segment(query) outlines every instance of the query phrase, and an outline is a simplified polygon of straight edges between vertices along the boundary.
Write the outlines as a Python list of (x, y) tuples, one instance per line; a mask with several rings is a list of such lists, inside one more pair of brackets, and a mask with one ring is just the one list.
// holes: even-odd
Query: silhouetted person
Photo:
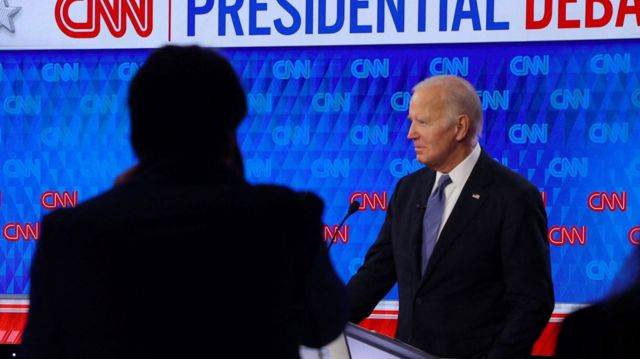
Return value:
[(640, 250), (635, 250), (628, 261), (619, 273), (614, 284), (615, 291), (606, 299), (570, 314), (562, 324), (558, 341), (556, 359), (583, 359), (598, 358), (617, 359), (640, 358), (640, 270)]
[(135, 76), (130, 86), (131, 142), (140, 163), (124, 175), (112, 189), (73, 208), (54, 211), (42, 219), (42, 234), (31, 270), (31, 307), (23, 341), (23, 353), (25, 358), (209, 358), (231, 351), (236, 357), (297, 358), (299, 344), (316, 347), (328, 343), (341, 332), (348, 316), (345, 290), (331, 266), (321, 236), (323, 203), (314, 195), (296, 193), (279, 186), (251, 186), (245, 182), (235, 132), (246, 111), (245, 95), (231, 65), (217, 53), (196, 47), (167, 46), (153, 53)]

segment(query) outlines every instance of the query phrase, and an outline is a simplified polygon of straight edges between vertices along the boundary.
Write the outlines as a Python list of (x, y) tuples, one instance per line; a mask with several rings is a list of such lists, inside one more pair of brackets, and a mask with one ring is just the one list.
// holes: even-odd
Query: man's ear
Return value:
[(470, 131), (471, 124), (471, 120), (467, 114), (460, 114), (457, 118), (455, 123), (456, 131), (456, 141), (460, 142), (464, 141), (467, 137)]

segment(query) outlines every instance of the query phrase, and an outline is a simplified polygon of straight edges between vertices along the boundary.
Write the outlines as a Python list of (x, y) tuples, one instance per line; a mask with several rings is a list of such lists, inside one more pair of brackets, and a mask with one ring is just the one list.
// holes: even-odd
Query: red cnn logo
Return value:
[(38, 240), (40, 236), (40, 223), (36, 222), (35, 224), (29, 223), (22, 224), (18, 223), (11, 222), (6, 224), (3, 228), (3, 235), (6, 240), (11, 241), (17, 241), (21, 239), (27, 240), (31, 239)]
[(343, 244), (347, 244), (349, 239), (349, 225), (345, 224), (342, 228), (342, 230), (339, 230), (338, 225), (333, 225), (333, 229), (330, 225), (324, 225), (324, 242), (329, 242), (334, 235), (336, 236), (333, 243), (342, 242)]
[[(129, 19), (135, 30), (142, 37), (148, 37), (151, 33), (153, 29), (153, 0), (57, 0), (55, 10), (55, 16), (58, 27), (68, 36), (74, 38), (95, 38), (100, 34), (101, 20), (104, 20), (107, 27), (113, 36), (117, 38), (124, 36), (127, 25), (127, 19)], [(76, 15), (79, 11), (71, 6), (77, 1), (81, 1), (86, 2), (86, 21), (82, 22), (75, 21), (71, 18), (71, 14)]]
[(52, 191), (47, 191), (42, 194), (40, 202), (43, 208), (49, 209), (53, 209), (65, 207), (76, 207), (78, 200), (78, 195), (77, 191), (69, 192), (65, 191), (61, 193)]
[(387, 211), (387, 192), (382, 192), (381, 194), (377, 192), (354, 192), (351, 196), (349, 200), (350, 204), (356, 200), (358, 200), (361, 204), (359, 208), (361, 210), (367, 209), (376, 210), (379, 208), (383, 211)]
[(605, 211), (607, 208), (611, 211), (615, 211), (618, 207), (622, 211), (626, 211), (627, 205), (627, 192), (622, 192), (619, 194), (615, 192), (610, 193), (604, 192), (592, 192), (588, 198), (588, 205), (591, 210), (599, 212)]
[(552, 226), (549, 230), (548, 235), (548, 239), (551, 245), (557, 246), (561, 246), (567, 244), (572, 246), (577, 244), (581, 246), (585, 245), (587, 241), (587, 230), (586, 226), (577, 227), (575, 226), (567, 227), (569, 226)]
[(640, 245), (640, 226), (636, 226), (632, 228), (631, 229), (628, 234), (628, 238), (630, 242), (634, 245)]

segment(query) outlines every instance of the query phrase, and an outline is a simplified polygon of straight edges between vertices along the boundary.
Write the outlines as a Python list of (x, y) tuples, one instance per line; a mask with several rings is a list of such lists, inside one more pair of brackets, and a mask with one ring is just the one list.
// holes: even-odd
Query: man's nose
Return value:
[(412, 140), (417, 138), (416, 135), (416, 131), (414, 130), (414, 126), (413, 122), (412, 122), (409, 128), (407, 135), (407, 139), (408, 139)]

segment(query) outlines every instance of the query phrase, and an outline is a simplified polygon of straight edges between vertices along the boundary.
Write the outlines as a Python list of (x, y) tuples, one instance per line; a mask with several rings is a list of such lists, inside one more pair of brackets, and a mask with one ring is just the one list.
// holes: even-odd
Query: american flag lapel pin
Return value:
[(472, 197), (477, 200), (480, 199), (480, 195), (478, 194), (472, 194)]

